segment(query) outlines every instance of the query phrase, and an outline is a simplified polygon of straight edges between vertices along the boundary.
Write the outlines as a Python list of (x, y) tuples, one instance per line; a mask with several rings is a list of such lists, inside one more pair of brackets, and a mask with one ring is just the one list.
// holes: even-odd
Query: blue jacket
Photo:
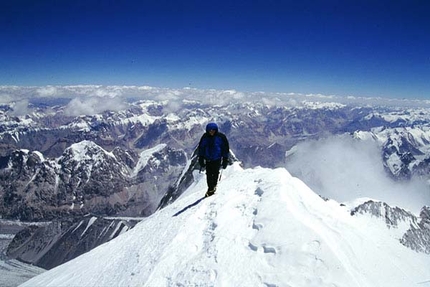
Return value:
[[(204, 158), (209, 161), (214, 161), (229, 157), (229, 145), (228, 141), (226, 137), (223, 133), (218, 132), (218, 128), (216, 124), (211, 123), (206, 126), (206, 132), (201, 138), (199, 144), (198, 150), (198, 154)], [(215, 130), (215, 133), (212, 137), (209, 133), (210, 130)]]

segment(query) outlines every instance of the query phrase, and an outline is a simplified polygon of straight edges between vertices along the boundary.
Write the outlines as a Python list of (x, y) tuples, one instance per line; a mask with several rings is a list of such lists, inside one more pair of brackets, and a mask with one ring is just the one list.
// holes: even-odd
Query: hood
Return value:
[(216, 123), (208, 123), (206, 127), (206, 132), (209, 132), (211, 130), (216, 130), (214, 131), (218, 132), (218, 127)]

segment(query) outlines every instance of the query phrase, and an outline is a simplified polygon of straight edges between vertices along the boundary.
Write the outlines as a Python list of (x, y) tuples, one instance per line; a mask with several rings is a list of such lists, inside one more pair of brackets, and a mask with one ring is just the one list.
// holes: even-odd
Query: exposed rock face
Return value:
[(0, 219), (0, 286), (5, 287), (14, 287), (19, 285), (23, 283), (29, 279), (41, 273), (45, 272), (45, 269), (32, 265), (21, 262), (17, 260), (11, 259), (6, 255), (8, 246), (12, 241), (14, 237), (18, 232), (31, 225), (33, 225), (36, 223), (28, 223), (6, 220)]
[(50, 269), (68, 261), (114, 238), (133, 227), (139, 220), (135, 220), (107, 219), (93, 216), (89, 216), (79, 219), (71, 219), (59, 221), (54, 221), (43, 226), (30, 226), (18, 232), (8, 247), (7, 254), (9, 258), (14, 258), (24, 262), (33, 264), (46, 269)]
[(401, 241), (401, 243), (410, 248), (418, 252), (422, 252), (430, 254), (430, 207), (423, 207), (423, 208), (420, 214), (420, 220), (416, 226), (411, 226), (411, 228), (406, 232)]
[(57, 204), (58, 198), (62, 198), (62, 193), (57, 193), (55, 189), (57, 180), (58, 168), (54, 162), (50, 161), (44, 161), (43, 156), (37, 152), (30, 152), (27, 150), (17, 150), (12, 153), (7, 162), (7, 168), (0, 170), (0, 180), (2, 183), (0, 186), (0, 194), (4, 194), (0, 201), (0, 213), (7, 218), (19, 218), (30, 221), (41, 216), (43, 213), (50, 214), (50, 209), (44, 210), (45, 207)]
[(90, 141), (84, 141), (68, 147), (61, 156), (54, 160), (45, 160), (41, 153), (24, 150), (14, 151), (5, 163), (5, 167), (0, 172), (0, 179), (2, 183), (0, 187), (0, 213), (3, 217), (30, 221), (39, 220), (51, 220), (55, 218), (82, 215), (90, 212), (102, 215), (148, 215), (152, 213), (169, 186), (170, 182), (174, 182), (181, 173), (187, 160), (184, 151), (175, 150), (164, 145), (153, 153), (145, 155), (145, 162), (136, 167), (139, 161), (139, 156), (130, 151), (126, 151), (116, 147), (111, 153)]
[(397, 128), (387, 131), (382, 131), (380, 137), (383, 135), (388, 136), (382, 146), (384, 160), (387, 168), (395, 179), (409, 179), (415, 175), (420, 176), (424, 175), (428, 176), (429, 172), (429, 155), (426, 154), (428, 144), (429, 146), (430, 134), (427, 126), (417, 127), (412, 127)]
[(351, 215), (362, 214), (369, 214), (376, 217), (383, 218), (388, 228), (389, 227), (398, 227), (400, 222), (406, 222), (411, 225), (417, 225), (417, 219), (414, 215), (407, 211), (398, 207), (394, 207), (394, 208), (390, 206), (384, 202), (376, 202), (371, 200), (360, 205), (351, 211)]
[(407, 227), (405, 232), (399, 240), (405, 246), (419, 252), (430, 254), (430, 208), (426, 206), (422, 208), (419, 218), (418, 218), (409, 212), (397, 207), (391, 207), (383, 202), (368, 201), (368, 202), (362, 204), (352, 210), (350, 214), (355, 216), (359, 215), (368, 214), (372, 216), (380, 218), (384, 220), (388, 228), (399, 228), (400, 225), (406, 225)]

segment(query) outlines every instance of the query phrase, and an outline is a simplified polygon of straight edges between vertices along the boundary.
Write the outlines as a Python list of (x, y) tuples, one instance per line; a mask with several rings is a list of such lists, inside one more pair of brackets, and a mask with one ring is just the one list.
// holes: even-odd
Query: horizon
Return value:
[(176, 89), (146, 86), (136, 86), (112, 85), (108, 86), (100, 85), (75, 85), (55, 86), (51, 85), (41, 86), (0, 86), (0, 105), (10, 105), (12, 109), (11, 113), (15, 115), (25, 115), (35, 108), (34, 104), (40, 103), (49, 105), (50, 99), (62, 99), (63, 104), (71, 111), (77, 110), (89, 114), (98, 113), (109, 110), (114, 111), (126, 109), (131, 103), (142, 100), (159, 101), (169, 101), (168, 107), (171, 112), (179, 108), (184, 100), (190, 100), (203, 105), (228, 105), (232, 103), (258, 103), (268, 106), (300, 107), (309, 104), (352, 106), (390, 107), (396, 109), (400, 108), (409, 109), (430, 109), (430, 100), (412, 99), (402, 98), (364, 97), (325, 95), (320, 93), (316, 94), (288, 93), (246, 92), (235, 90), (200, 89), (187, 87)]
[(171, 89), (194, 88), (198, 89), (237, 90), (247, 93), (251, 92), (316, 94), (373, 98), (418, 99), (430, 99), (430, 55), (430, 42), (427, 33), (430, 22), (426, 14), (430, 5), (419, 1), (405, 1), (349, 4), (335, 1), (307, 1), (299, 4), (294, 1), (235, 1), (231, 2), (171, 1), (121, 1), (93, 1), (62, 2), (48, 0), (40, 2), (20, 0), (0, 4), (0, 22), (3, 28), (0, 34), (0, 86), (72, 86), (76, 85), (131, 86), (147, 86)]

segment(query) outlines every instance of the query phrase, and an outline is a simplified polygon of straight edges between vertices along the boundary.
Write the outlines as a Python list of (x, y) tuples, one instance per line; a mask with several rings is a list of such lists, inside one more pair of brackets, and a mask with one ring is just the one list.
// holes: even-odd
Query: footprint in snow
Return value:
[(255, 194), (261, 197), (264, 193), (264, 191), (259, 187), (255, 190)]
[(270, 246), (268, 246), (264, 244), (260, 247), (259, 247), (256, 245), (249, 242), (248, 247), (252, 250), (256, 252), (258, 252), (262, 251), (263, 253), (270, 254), (276, 254), (277, 252), (276, 247)]
[(252, 227), (254, 229), (258, 231), (262, 228), (263, 228), (263, 224), (259, 223), (256, 223), (254, 220)]
[(307, 252), (314, 253), (319, 252), (321, 248), (321, 244), (319, 240), (315, 240), (308, 242), (302, 245), (302, 250)]

